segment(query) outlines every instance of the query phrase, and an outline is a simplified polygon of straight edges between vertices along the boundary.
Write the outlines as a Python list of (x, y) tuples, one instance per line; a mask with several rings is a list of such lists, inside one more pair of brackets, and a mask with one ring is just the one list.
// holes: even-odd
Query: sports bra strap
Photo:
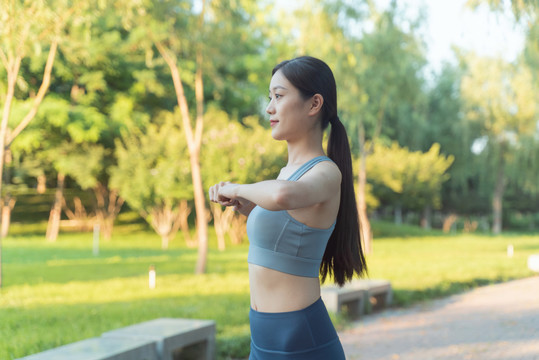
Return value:
[(304, 174), (314, 166), (319, 163), (323, 161), (332, 161), (329, 157), (325, 156), (319, 156), (312, 159), (305, 163), (297, 170), (286, 180), (291, 181), (296, 181), (301, 178)]

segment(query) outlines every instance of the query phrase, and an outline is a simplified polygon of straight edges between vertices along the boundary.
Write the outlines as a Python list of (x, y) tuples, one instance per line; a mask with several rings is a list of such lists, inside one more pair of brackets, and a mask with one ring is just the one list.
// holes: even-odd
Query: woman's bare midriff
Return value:
[(274, 313), (277, 312), (286, 312), (300, 310), (305, 308), (317, 301), (320, 296), (320, 283), (318, 278), (312, 278), (293, 275), (288, 274), (253, 264), (249, 264), (250, 294), (251, 292), (251, 308), (257, 311)]

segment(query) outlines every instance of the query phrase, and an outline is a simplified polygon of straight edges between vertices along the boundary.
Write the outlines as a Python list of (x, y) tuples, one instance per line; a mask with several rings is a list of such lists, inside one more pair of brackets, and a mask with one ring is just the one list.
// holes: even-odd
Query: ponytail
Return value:
[(340, 205), (334, 230), (328, 242), (320, 267), (321, 281), (324, 282), (327, 276), (333, 276), (334, 282), (340, 286), (352, 279), (355, 273), (360, 276), (367, 271), (366, 262), (362, 251), (358, 213), (355, 196), (351, 154), (346, 130), (337, 115), (330, 120), (331, 130), (327, 149), (328, 155), (338, 166), (342, 175), (340, 199)]
[(332, 72), (328, 65), (319, 59), (307, 56), (303, 56), (290, 60), (285, 60), (274, 67), (272, 75), (279, 71), (298, 89), (306, 100), (316, 94), (320, 94), (324, 100), (321, 123), (323, 130), (331, 123), (331, 130), (328, 145), (328, 155), (338, 166), (342, 175), (340, 205), (334, 230), (328, 242), (320, 268), (321, 281), (324, 282), (327, 276), (332, 276), (337, 284), (342, 285), (353, 278), (354, 273), (360, 276), (367, 271), (366, 263), (362, 250), (359, 226), (359, 221), (354, 188), (351, 154), (346, 130), (337, 115), (337, 93), (335, 80)]

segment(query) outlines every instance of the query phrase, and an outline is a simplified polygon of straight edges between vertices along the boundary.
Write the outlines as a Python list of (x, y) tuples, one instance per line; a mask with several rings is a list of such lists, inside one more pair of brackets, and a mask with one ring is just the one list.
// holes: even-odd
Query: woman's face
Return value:
[(267, 106), (266, 111), (269, 115), (270, 124), (272, 128), (272, 137), (277, 140), (283, 140), (292, 141), (306, 134), (316, 123), (316, 117), (311, 115), (312, 103), (312, 99), (304, 99), (298, 89), (291, 84), (279, 69), (273, 76), (270, 83), (269, 92), (269, 97), (270, 101)]

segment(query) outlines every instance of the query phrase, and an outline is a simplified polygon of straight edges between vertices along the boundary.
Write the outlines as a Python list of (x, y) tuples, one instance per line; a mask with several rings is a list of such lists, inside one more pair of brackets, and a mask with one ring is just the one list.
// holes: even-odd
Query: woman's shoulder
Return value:
[(342, 175), (341, 172), (338, 166), (334, 161), (329, 158), (328, 157), (326, 161), (322, 161), (319, 163), (315, 165), (315, 167), (319, 167), (320, 171), (335, 175), (338, 175), (339, 179)]
[(341, 172), (337, 164), (328, 158), (317, 163), (308, 171), (302, 177), (302, 179), (307, 180), (316, 180), (322, 178), (326, 182), (334, 182), (340, 184), (342, 176)]

